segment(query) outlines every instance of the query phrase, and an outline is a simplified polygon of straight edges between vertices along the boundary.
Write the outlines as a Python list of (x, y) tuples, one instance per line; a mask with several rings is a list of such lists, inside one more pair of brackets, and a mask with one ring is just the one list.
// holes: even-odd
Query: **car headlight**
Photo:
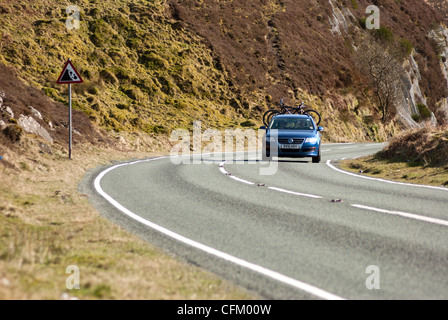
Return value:
[(314, 137), (308, 137), (310, 138), (306, 138), (305, 143), (307, 143), (314, 144), (318, 142), (318, 138)]

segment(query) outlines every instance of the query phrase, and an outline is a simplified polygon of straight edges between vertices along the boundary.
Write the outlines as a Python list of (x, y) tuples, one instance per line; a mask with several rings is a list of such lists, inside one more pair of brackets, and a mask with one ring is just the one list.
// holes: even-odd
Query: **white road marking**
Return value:
[[(323, 198), (320, 196), (302, 193), (297, 192), (283, 189), (275, 187), (269, 187), (267, 188), (276, 191), (295, 195), (300, 196), (318, 199), (319, 199)], [(224, 174), (235, 180), (246, 184), (252, 185), (256, 184), (255, 183), (248, 181), (232, 175), (224, 169), (224, 165), (227, 161), (224, 161), (219, 164), (219, 170)]]
[(221, 172), (222, 173), (229, 176), (231, 178), (235, 180), (246, 184), (252, 185), (256, 184), (247, 180), (242, 179), (238, 177), (234, 176), (227, 172), (224, 168), (225, 161), (219, 164), (219, 169)]
[(350, 145), (355, 143), (351, 142), (353, 143), (347, 143), (344, 142), (340, 143), (325, 143), (321, 144), (324, 146), (331, 145), (329, 146), (334, 145)]
[(229, 177), (235, 180), (246, 184), (252, 185), (256, 184), (255, 183), (248, 181), (232, 175), (229, 176)]
[(360, 146), (350, 146), (348, 147), (337, 148), (337, 150), (341, 150), (345, 149), (356, 148)]
[(420, 215), (409, 213), (397, 211), (393, 211), (382, 209), (367, 206), (356, 204), (352, 204), (351, 206), (362, 209), (372, 211), (389, 214), (392, 215), (396, 215), (401, 216), (407, 218), (423, 221), (435, 224), (446, 226), (448, 226), (448, 221), (440, 219), (428, 217)]
[(435, 186), (423, 185), (408, 183), (394, 181), (377, 178), (361, 175), (350, 172), (345, 171), (335, 167), (335, 166), (331, 164), (331, 160), (327, 160), (326, 164), (332, 169), (341, 173), (359, 178), (363, 178), (364, 179), (377, 181), (385, 183), (407, 186), (422, 188), (432, 189), (437, 190), (448, 191), (448, 188)]
[(377, 147), (383, 145), (387, 145), (387, 143), (376, 143), (374, 144), (365, 144), (361, 146), (364, 148), (368, 148)]
[(295, 195), (312, 198), (319, 199), (323, 198), (320, 196), (308, 194), (291, 191), (275, 187), (268, 187), (268, 189), (269, 189), (281, 192)]
[(314, 286), (298, 280), (289, 277), (274, 271), (236, 257), (185, 237), (170, 230), (145, 219), (139, 216), (123, 206), (105, 192), (104, 191), (101, 186), (101, 180), (106, 174), (119, 167), (162, 159), (167, 157), (156, 158), (136, 161), (113, 166), (101, 172), (94, 181), (94, 187), (99, 194), (116, 208), (131, 218), (167, 236), (192, 247), (230, 262), (263, 275), (308, 293), (322, 299), (333, 300), (345, 300), (342, 298), (333, 294)]
[(226, 175), (229, 173), (222, 167), (219, 167), (219, 169), (221, 172), (222, 173)]

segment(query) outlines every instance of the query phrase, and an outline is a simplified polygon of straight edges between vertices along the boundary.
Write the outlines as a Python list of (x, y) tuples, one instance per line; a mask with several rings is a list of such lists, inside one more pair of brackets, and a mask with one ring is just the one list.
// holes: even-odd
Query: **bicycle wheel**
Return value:
[(268, 127), (271, 121), (273, 116), (280, 113), (281, 112), (275, 109), (271, 109), (267, 111), (266, 111), (263, 116), (263, 122), (266, 127)]
[(319, 113), (317, 111), (310, 109), (311, 110), (306, 110), (305, 109), (304, 114), (307, 114), (312, 117), (317, 127), (319, 125), (321, 121), (321, 117)]

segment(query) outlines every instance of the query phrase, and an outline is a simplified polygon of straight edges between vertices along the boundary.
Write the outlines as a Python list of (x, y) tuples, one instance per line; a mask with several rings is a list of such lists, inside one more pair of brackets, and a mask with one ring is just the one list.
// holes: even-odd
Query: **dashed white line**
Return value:
[(310, 194), (301, 193), (292, 191), (279, 188), (275, 187), (268, 187), (268, 189), (274, 190), (280, 192), (291, 194), (299, 196), (307, 197), (311, 198), (320, 199), (323, 197), (319, 196)]
[[(283, 189), (275, 187), (267, 187), (268, 189), (276, 191), (295, 195), (300, 196), (318, 199), (319, 199), (323, 198), (320, 196), (309, 194), (301, 193), (293, 191)], [(238, 177), (231, 174), (224, 169), (224, 165), (227, 161), (224, 161), (219, 164), (219, 170), (224, 174), (235, 180), (246, 184), (252, 185), (256, 184), (255, 183)]]
[(224, 167), (225, 161), (219, 164), (219, 169), (221, 172), (222, 173), (229, 176), (231, 178), (235, 180), (246, 184), (252, 185), (256, 184), (254, 183), (240, 178), (232, 175), (224, 169)]
[(248, 181), (232, 175), (228, 176), (233, 179), (242, 183), (248, 184), (250, 185), (254, 185), (255, 183)]

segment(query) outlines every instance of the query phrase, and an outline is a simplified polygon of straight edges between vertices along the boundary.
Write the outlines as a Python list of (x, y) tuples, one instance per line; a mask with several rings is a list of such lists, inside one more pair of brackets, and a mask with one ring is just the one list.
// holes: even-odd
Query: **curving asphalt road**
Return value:
[(174, 164), (178, 160), (165, 157), (122, 163), (92, 172), (85, 182), (85, 188), (95, 195), (94, 201), (99, 210), (109, 218), (168, 252), (211, 271), (268, 299), (448, 299), (448, 188), (428, 187), (383, 181), (345, 172), (337, 168), (338, 160), (371, 154), (383, 148), (383, 144), (325, 144), (322, 148), (322, 163), (313, 165), (310, 159), (280, 159), (275, 175), (261, 175), (262, 170), (270, 164), (258, 161), (254, 152), (220, 155), (203, 155), (201, 160), (211, 160), (206, 163)]

